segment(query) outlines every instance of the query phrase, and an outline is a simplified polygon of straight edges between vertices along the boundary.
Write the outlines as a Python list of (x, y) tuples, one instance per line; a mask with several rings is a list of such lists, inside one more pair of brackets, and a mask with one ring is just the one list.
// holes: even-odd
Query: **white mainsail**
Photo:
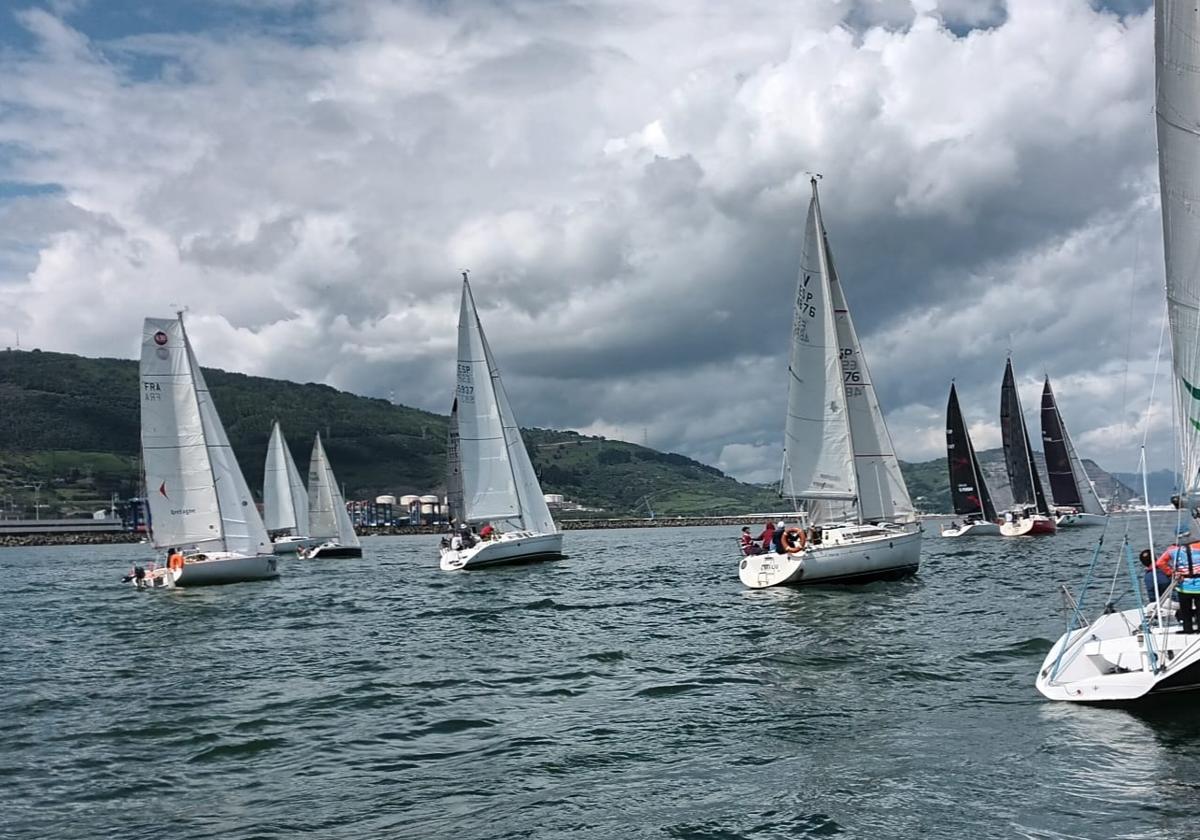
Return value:
[(182, 324), (179, 320), (147, 318), (144, 323), (140, 368), (141, 388), (141, 445), (153, 544), (159, 548), (183, 545), (211, 546), (223, 549), (223, 531), (220, 511)]
[(264, 521), (268, 532), (291, 531), (297, 536), (305, 537), (309, 535), (308, 500), (304, 484), (283, 436), (280, 425), (277, 420), (273, 425), (264, 471)]
[(271, 544), (222, 425), (206, 383), (188, 341), (182, 319), (147, 319), (144, 323), (141, 364), (142, 390), (142, 447), (154, 545), (161, 546), (194, 545), (203, 551), (225, 551), (244, 555), (271, 554)]
[(538, 533), (557, 533), (557, 528), (550, 514), (480, 322), (468, 281), (465, 276), (460, 310), (456, 395), (459, 450), (466, 522), (497, 521)]
[(1194, 3), (1155, 0), (1156, 110), (1161, 206), (1163, 221), (1167, 301), (1180, 420), (1177, 424), (1186, 491), (1193, 494), (1200, 490), (1200, 301), (1200, 95), (1200, 13)]
[(847, 405), (858, 494), (858, 511), (860, 519), (866, 521), (886, 520), (915, 522), (915, 510), (905, 484), (889, 433), (833, 262), (827, 239), (824, 244), (830, 281), (831, 297), (840, 348), (842, 380)]
[(783, 471), (780, 492), (785, 497), (816, 501), (853, 501), (857, 495), (854, 464), (830, 285), (830, 268), (826, 252), (816, 183), (813, 179), (795, 302), (789, 368), (788, 410), (785, 428)]
[(342, 495), (322, 444), (319, 432), (314, 442), (309, 468), (308, 486), (310, 536), (320, 539), (332, 539), (340, 546), (359, 546), (360, 542), (355, 532)]

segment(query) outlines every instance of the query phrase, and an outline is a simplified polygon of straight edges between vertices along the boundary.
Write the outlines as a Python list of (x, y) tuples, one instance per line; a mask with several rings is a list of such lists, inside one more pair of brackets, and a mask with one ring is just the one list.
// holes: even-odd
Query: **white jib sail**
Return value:
[(273, 554), (272, 545), (247, 483), (234, 454), (204, 378), (187, 338), (181, 319), (180, 324), (191, 369), (213, 476), (223, 529), (225, 550), (240, 555)]
[(1060, 426), (1076, 484), (1084, 513), (1103, 516), (1107, 515), (1107, 511), (1100, 499), (1075, 449), (1065, 424), (1061, 419), (1060, 413)]
[(520, 528), (537, 533), (555, 533), (557, 528), (546, 503), (534, 469), (523, 440), (487, 340), (480, 328), (480, 333), (497, 403), (497, 407), (503, 429), (520, 510)]
[(282, 433), (279, 422), (274, 422), (264, 470), (264, 523), (269, 532), (289, 531), (300, 537), (308, 537), (308, 502), (305, 487)]
[(1200, 95), (1200, 15), (1194, 3), (1177, 0), (1155, 0), (1156, 113), (1161, 203), (1163, 221), (1167, 300), (1177, 398), (1179, 402), (1178, 426), (1185, 490), (1196, 493), (1200, 468)]
[(182, 324), (179, 320), (147, 318), (144, 322), (140, 364), (141, 408), (141, 442), (153, 544), (158, 547), (198, 545), (215, 549), (223, 548), (223, 531), (213, 472), (209, 457)]
[(915, 521), (915, 510), (902, 475), (900, 467), (838, 277), (826, 237), (825, 244), (830, 281), (831, 295), (840, 350), (843, 382), (850, 426), (858, 493), (859, 515), (864, 521), (889, 520), (907, 522)]
[(815, 178), (812, 184), (813, 194), (808, 211), (794, 313), (789, 369), (788, 410), (785, 428), (783, 475), (780, 491), (783, 496), (798, 499), (852, 501), (856, 496), (854, 468), (833, 308), (831, 304), (828, 265), (825, 254)]
[(325, 454), (322, 446), (322, 459), (325, 465), (326, 477), (325, 483), (328, 488), (333, 510), (333, 517), (335, 529), (334, 537), (338, 545), (359, 547), (360, 542), (353, 527), (342, 492), (335, 476), (328, 458)]
[(491, 520), (520, 522), (521, 504), (510, 459), (510, 452), (495, 390), (495, 381), (490, 370), (482, 332), (469, 284), (464, 278), (459, 320), (457, 376), (455, 397), (458, 403), (459, 450), (464, 496), (465, 520), (471, 522)]

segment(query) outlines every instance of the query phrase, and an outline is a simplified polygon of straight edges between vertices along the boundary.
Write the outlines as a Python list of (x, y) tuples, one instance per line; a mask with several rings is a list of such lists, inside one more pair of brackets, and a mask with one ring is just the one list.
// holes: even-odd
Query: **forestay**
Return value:
[(283, 436), (279, 422), (274, 422), (264, 470), (264, 522), (268, 532), (291, 531), (297, 536), (305, 537), (309, 536), (308, 504), (307, 494), (303, 482)]
[(788, 401), (780, 492), (784, 497), (816, 501), (852, 501), (856, 498), (855, 473), (837, 337), (817, 187), (814, 179), (806, 223), (794, 311), (789, 366)]
[(1186, 489), (1195, 494), (1200, 470), (1200, 99), (1195, 92), (1200, 89), (1200, 13), (1194, 3), (1175, 0), (1157, 0), (1155, 5), (1156, 85), (1156, 113), (1161, 203), (1163, 221), (1167, 301), (1180, 421), (1177, 425)]

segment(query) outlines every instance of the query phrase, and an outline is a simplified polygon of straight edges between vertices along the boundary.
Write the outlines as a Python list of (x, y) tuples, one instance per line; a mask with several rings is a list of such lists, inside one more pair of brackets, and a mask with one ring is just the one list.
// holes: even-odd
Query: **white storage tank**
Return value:
[(544, 494), (544, 500), (547, 505), (556, 505), (561, 506), (564, 502), (564, 496), (561, 494)]
[(381, 495), (376, 497), (375, 502), (378, 505), (385, 505), (396, 506), (396, 497), (393, 495)]
[(406, 508), (410, 508), (415, 503), (419, 502), (420, 497), (414, 494), (409, 494), (401, 497), (400, 502), (401, 505)]

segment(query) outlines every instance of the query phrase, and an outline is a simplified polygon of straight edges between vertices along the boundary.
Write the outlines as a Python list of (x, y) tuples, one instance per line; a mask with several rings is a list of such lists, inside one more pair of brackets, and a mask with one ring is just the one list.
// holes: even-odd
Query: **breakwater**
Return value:
[[(639, 528), (730, 526), (746, 524), (756, 525), (762, 518), (761, 514), (737, 517), (660, 517), (653, 519), (626, 519), (620, 518), (559, 521), (559, 526), (563, 531)], [(60, 545), (86, 545), (139, 543), (145, 535), (127, 532), (99, 532), (95, 533), (32, 533), (0, 535), (0, 547), (26, 547)], [(377, 536), (432, 535), (447, 533), (445, 525), (406, 525), (402, 526), (369, 526), (357, 529), (361, 537)]]

